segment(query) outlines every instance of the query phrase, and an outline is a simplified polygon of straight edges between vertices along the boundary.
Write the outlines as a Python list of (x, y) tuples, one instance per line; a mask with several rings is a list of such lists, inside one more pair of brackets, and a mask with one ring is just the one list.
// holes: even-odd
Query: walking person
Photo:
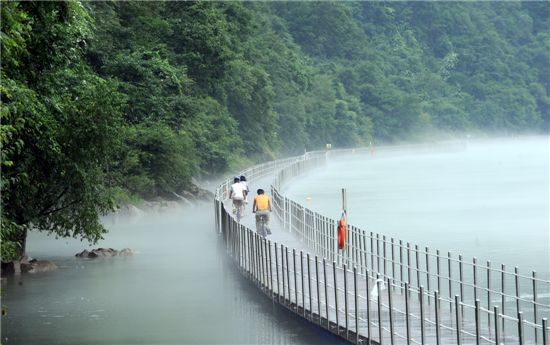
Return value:
[(272, 210), (271, 202), (268, 196), (265, 194), (263, 189), (257, 189), (257, 195), (254, 200), (253, 207), (253, 213), (255, 213), (256, 225), (257, 232), (262, 236), (266, 237), (264, 236), (271, 234), (271, 231), (269, 227), (269, 215)]

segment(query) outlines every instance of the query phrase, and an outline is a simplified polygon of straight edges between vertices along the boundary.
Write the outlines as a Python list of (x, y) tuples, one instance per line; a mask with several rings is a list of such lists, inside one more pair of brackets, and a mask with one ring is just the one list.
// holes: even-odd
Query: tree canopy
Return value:
[(1, 114), (2, 260), (21, 253), (28, 228), (96, 241), (106, 232), (97, 217), (112, 210), (116, 203), (133, 198), (170, 197), (174, 194), (195, 189), (193, 177), (217, 175), (245, 163), (320, 148), (326, 143), (341, 147), (414, 139), (430, 131), (510, 133), (547, 132), (550, 126), (550, 8), (539, 2), (127, 2), (1, 2)]

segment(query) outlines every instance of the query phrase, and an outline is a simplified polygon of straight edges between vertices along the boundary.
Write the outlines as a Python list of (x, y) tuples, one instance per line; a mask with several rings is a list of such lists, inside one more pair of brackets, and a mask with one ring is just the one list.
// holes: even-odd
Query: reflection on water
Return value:
[(86, 248), (86, 243), (73, 240), (55, 240), (40, 234), (30, 234), (27, 252), (34, 257), (52, 260), (59, 266), (59, 270), (48, 273), (11, 277), (3, 288), (2, 302), (8, 309), (8, 316), (2, 319), (2, 344), (185, 344), (259, 344), (263, 343), (286, 344), (334, 343), (336, 339), (274, 305), (250, 283), (242, 278), (234, 267), (228, 262), (214, 232), (212, 207), (208, 204), (200, 207), (175, 210), (153, 216), (130, 219), (106, 219), (105, 223), (111, 230), (106, 240), (95, 246), (121, 248), (130, 247), (137, 253), (133, 256), (91, 260), (74, 258), (74, 254)]

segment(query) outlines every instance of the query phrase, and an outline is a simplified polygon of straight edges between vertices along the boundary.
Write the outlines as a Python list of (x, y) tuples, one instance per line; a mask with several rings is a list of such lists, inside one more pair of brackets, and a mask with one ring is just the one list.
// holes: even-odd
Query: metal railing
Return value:
[(345, 250), (338, 252), (336, 242), (336, 221), (312, 211), (280, 194), (279, 190), (286, 181), (324, 163), (326, 153), (314, 152), (301, 156), (259, 165), (242, 173), (254, 177), (265, 176), (280, 168), (272, 187), (272, 199), (276, 215), (287, 230), (294, 233), (312, 250), (313, 254), (300, 252), (262, 238), (253, 231), (236, 222), (226, 210), (223, 204), (229, 182), (222, 184), (218, 189), (215, 200), (217, 229), (223, 234), (228, 251), (245, 274), (269, 296), (291, 310), (350, 341), (378, 344), (549, 344), (547, 320), (550, 308), (547, 302), (550, 295), (550, 281), (538, 277), (534, 271), (529, 276), (520, 274), (517, 266), (512, 273), (503, 265), (496, 267), (489, 262), (482, 265), (475, 258), (466, 262), (461, 255), (446, 254), (370, 232), (348, 225)]

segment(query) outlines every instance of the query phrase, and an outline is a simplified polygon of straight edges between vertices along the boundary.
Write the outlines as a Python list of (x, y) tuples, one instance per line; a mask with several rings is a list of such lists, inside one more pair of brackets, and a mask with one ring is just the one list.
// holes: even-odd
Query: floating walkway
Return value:
[[(328, 154), (324, 152), (313, 152), (301, 156), (265, 163), (240, 172), (251, 182), (250, 202), (239, 224), (232, 216), (230, 203), (227, 199), (227, 191), (231, 181), (224, 182), (217, 190), (215, 201), (217, 231), (223, 236), (228, 254), (246, 277), (255, 283), (267, 296), (293, 312), (352, 343), (361, 344), (549, 344), (548, 319), (550, 312), (550, 281), (538, 278), (535, 271), (528, 276), (519, 273), (517, 268), (510, 272), (504, 265), (494, 266), (489, 262), (482, 264), (475, 259), (466, 260), (462, 257), (393, 239), (348, 225), (345, 250), (338, 252), (336, 244), (336, 221), (312, 211), (280, 194), (279, 190), (286, 181), (306, 171), (324, 165)], [(254, 231), (255, 223), (251, 203), (258, 187), (267, 190), (270, 183), (274, 210), (270, 223), (273, 234), (264, 239)], [(357, 154), (356, 150), (331, 152), (331, 155)]]

